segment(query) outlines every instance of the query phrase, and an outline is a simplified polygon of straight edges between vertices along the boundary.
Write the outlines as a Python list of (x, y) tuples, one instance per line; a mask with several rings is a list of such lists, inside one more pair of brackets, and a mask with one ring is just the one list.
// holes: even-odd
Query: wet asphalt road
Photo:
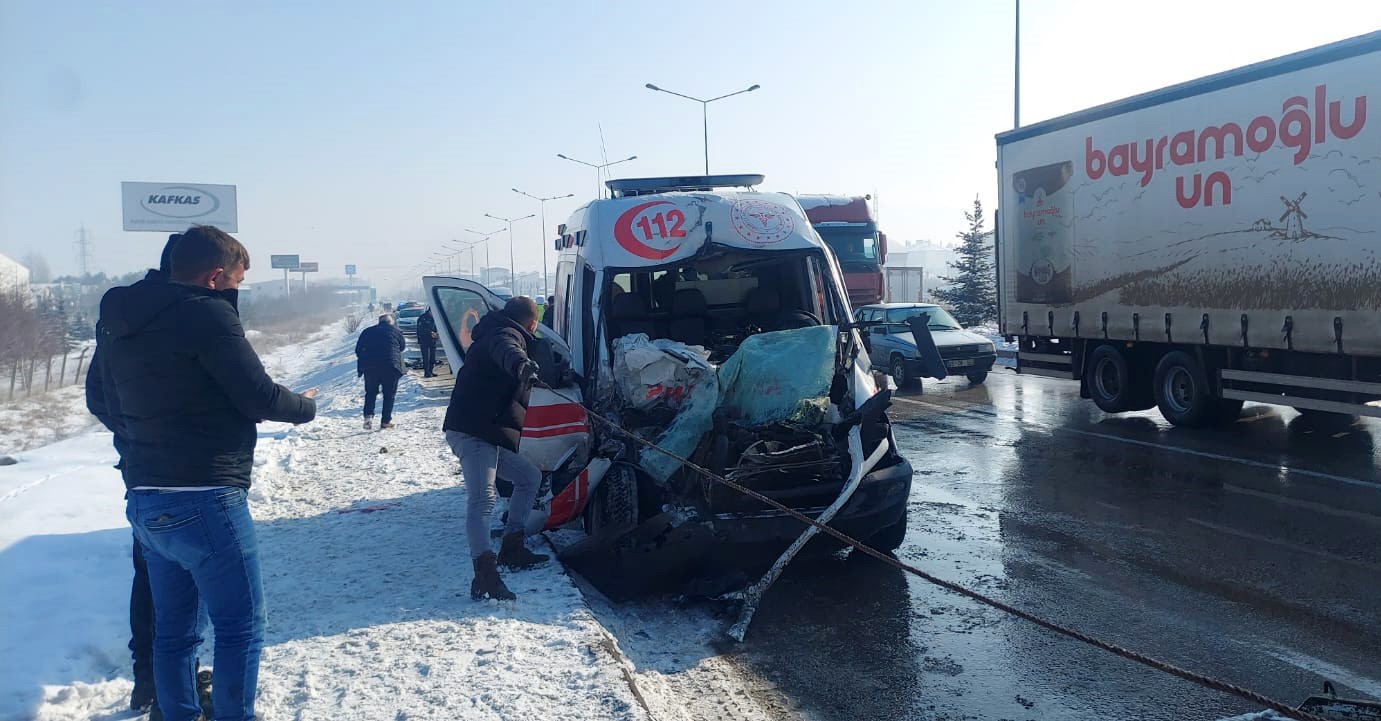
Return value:
[[(1251, 406), (1228, 428), (1192, 431), (1172, 428), (1155, 412), (1109, 417), (1079, 397), (1076, 383), (1000, 372), (980, 387), (952, 380), (900, 395), (892, 410), (899, 447), (916, 468), (907, 541), (897, 555), (933, 573), (1096, 636), (1295, 704), (1331, 679), (1346, 694), (1381, 699), (1381, 424), (1371, 421), (1342, 424), (1316, 423), (1286, 408)], [(735, 662), (772, 683), (810, 718), (824, 719), (1214, 719), (1259, 710), (1244, 701), (1156, 672), (969, 601), (860, 555), (796, 563), (766, 598), (744, 645), (731, 653)]]

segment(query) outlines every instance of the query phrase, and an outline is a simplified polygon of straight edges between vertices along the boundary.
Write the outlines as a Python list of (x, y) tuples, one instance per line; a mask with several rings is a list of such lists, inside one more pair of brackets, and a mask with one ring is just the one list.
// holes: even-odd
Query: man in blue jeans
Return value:
[[(537, 306), (528, 296), (510, 298), (503, 309), (486, 314), (472, 329), (472, 342), (459, 369), (443, 425), (446, 441), (460, 461), (467, 492), (467, 534), (474, 571), (470, 592), (473, 599), (515, 600), (516, 596), (503, 582), (498, 572), (499, 565), (516, 569), (527, 568), (549, 560), (547, 555), (533, 553), (525, 547), (525, 526), (541, 481), (540, 469), (517, 453), (533, 383), (538, 380), (538, 364), (527, 355), (537, 327)], [(490, 548), (487, 522), (495, 502), (495, 483), (500, 476), (514, 486), (503, 540), (497, 557)]]
[(237, 240), (212, 226), (195, 226), (183, 233), (172, 252), (169, 282), (114, 288), (102, 300), (98, 348), (104, 368), (106, 411), (121, 420), (123, 473), (127, 489), (127, 515), (147, 566), (154, 609), (153, 670), (159, 707), (169, 721), (193, 721), (201, 716), (196, 689), (196, 654), (202, 638), (199, 604), (204, 603), (215, 631), (213, 702), (218, 719), (253, 719), (259, 660), (264, 630), (264, 606), (255, 529), (246, 503), (259, 420), (305, 423), (315, 416), (315, 389), (300, 395), (273, 383), (245, 338), (236, 307), (236, 292), (250, 263), (248, 253)]

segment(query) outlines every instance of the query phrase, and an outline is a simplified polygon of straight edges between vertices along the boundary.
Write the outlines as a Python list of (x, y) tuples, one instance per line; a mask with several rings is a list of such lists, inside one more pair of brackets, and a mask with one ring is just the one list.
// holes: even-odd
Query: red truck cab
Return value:
[(836, 255), (841, 267), (851, 306), (856, 307), (879, 302), (884, 298), (885, 287), (882, 269), (886, 255), (886, 235), (879, 231), (870, 204), (871, 196), (848, 196), (810, 194), (796, 196), (812, 226)]

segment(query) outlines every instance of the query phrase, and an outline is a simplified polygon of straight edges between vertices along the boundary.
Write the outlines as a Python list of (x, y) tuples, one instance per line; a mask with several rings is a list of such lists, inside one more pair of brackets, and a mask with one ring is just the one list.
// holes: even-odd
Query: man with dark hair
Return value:
[(551, 328), (554, 318), (555, 295), (549, 295), (546, 299), (545, 304), (542, 309), (541, 323)]
[(364, 329), (360, 334), (355, 347), (357, 358), (357, 376), (363, 376), (365, 382), (364, 427), (367, 431), (372, 428), (376, 399), (382, 389), (383, 394), (382, 413), (380, 429), (392, 428), (391, 421), (399, 379), (405, 372), (402, 354), (406, 344), (404, 334), (395, 327), (393, 316), (389, 314), (382, 314), (376, 325)]
[[(131, 711), (149, 711), (152, 719), (162, 718), (156, 703), (153, 663), (154, 622), (152, 593), (150, 588), (147, 567), (136, 535), (132, 545), (133, 576), (129, 606), (131, 638), (128, 646), (132, 655), (134, 684), (130, 700)], [(121, 459), (115, 467), (124, 474), (123, 456), (127, 445), (122, 418), (114, 415), (111, 409), (118, 407), (118, 399), (113, 397), (114, 385), (109, 379), (109, 371), (99, 343), (93, 355), (85, 384), (87, 409), (113, 434), (113, 444)], [(172, 249), (181, 235), (171, 233), (161, 253), (159, 267), (148, 271), (145, 278), (135, 284), (168, 283)], [(98, 320), (96, 331), (98, 339), (102, 333), (102, 325)]]
[(439, 337), (436, 324), (430, 306), (419, 318), (416, 328), (416, 334), (422, 358), (424, 377), (433, 377), (436, 358), (436, 350)]
[(215, 631), (213, 700), (218, 718), (252, 719), (264, 625), (264, 607), (255, 528), (246, 503), (259, 420), (305, 423), (315, 416), (315, 389), (300, 395), (272, 382), (245, 336), (236, 311), (236, 293), (250, 260), (241, 243), (213, 226), (195, 226), (182, 234), (171, 251), (170, 281), (114, 288), (102, 298), (98, 350), (102, 355), (105, 413), (117, 419), (127, 495), (127, 515), (147, 565), (154, 609), (153, 669), (158, 705), (166, 718), (188, 721), (201, 715), (196, 688), (196, 657), (201, 638), (199, 603), (205, 604)]
[[(512, 600), (516, 598), (499, 577), (497, 565), (522, 569), (546, 561), (549, 557), (528, 551), (524, 544), (526, 519), (531, 510), (541, 479), (541, 470), (517, 453), (532, 384), (537, 379), (538, 367), (527, 352), (537, 326), (538, 308), (531, 298), (519, 296), (509, 300), (502, 311), (487, 313), (472, 330), (472, 343), (458, 372), (443, 426), (448, 444), (460, 460), (467, 493), (467, 535), (474, 571), (471, 592), (472, 599)], [(495, 503), (495, 480), (499, 475), (514, 486), (501, 548), (497, 558), (490, 548), (488, 518)]]

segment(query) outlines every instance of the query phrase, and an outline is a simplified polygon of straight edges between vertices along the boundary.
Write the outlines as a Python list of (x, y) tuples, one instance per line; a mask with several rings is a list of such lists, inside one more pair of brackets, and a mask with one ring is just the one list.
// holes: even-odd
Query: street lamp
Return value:
[(557, 153), (557, 157), (563, 159), (596, 169), (597, 198), (603, 198), (603, 187), (600, 180), (602, 171), (611, 166), (637, 159), (636, 155), (624, 159), (602, 164), (594, 164)]
[(513, 223), (523, 220), (529, 219), (537, 215), (531, 214), (518, 218), (510, 219), (501, 217), (486, 213), (486, 217), (504, 222), (508, 224), (508, 230), (510, 241), (510, 273), (509, 290), (515, 295), (517, 295), (515, 286), (516, 276), (516, 263), (514, 259), (514, 246), (512, 230)]
[(761, 85), (755, 84), (745, 89), (705, 100), (661, 88), (651, 83), (646, 83), (645, 87), (651, 90), (665, 93), (697, 102), (702, 103), (702, 121), (704, 136), (705, 175), (709, 175), (707, 110), (708, 104), (720, 100), (759, 89)]
[[(491, 267), (490, 260), (488, 240), (491, 236), (503, 231), (500, 229), (489, 233), (485, 233), (467, 228), (464, 228), (466, 232), (481, 236), (485, 244), (485, 255), (486, 259), (485, 268), (486, 272)], [(488, 284), (483, 275), (481, 277), (481, 284), (487, 286)]]
[(475, 257), (474, 253), (475, 247), (485, 240), (463, 241), (456, 239), (452, 239), (449, 243), (457, 243), (461, 246), (447, 245), (447, 247), (461, 251), (470, 250), (470, 271), (472, 276), (479, 277), (476, 271)]
[(543, 259), (543, 290), (544, 294), (551, 293), (548, 274), (547, 255), (547, 247), (549, 244), (545, 224), (545, 202), (552, 200), (570, 198), (575, 194), (568, 194), (563, 196), (541, 197), (536, 196), (515, 188), (511, 188), (514, 192), (532, 199), (539, 201), (540, 212), (541, 216)]

